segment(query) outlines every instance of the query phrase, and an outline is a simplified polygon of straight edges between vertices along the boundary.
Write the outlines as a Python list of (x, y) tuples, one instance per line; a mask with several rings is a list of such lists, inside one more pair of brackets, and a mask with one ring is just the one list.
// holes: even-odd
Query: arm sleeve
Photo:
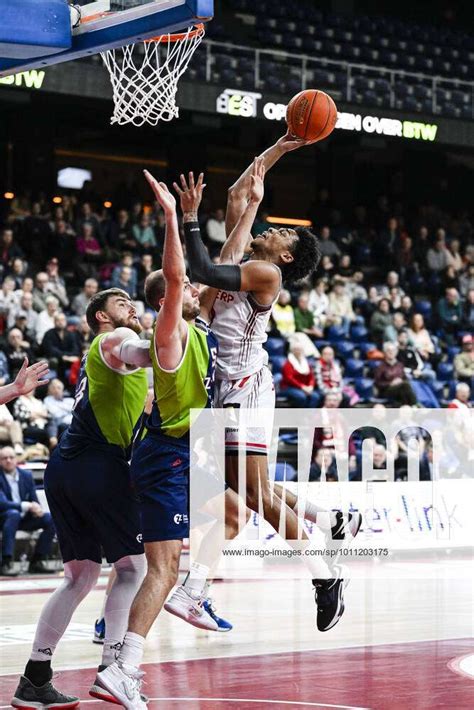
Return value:
[(149, 341), (138, 340), (133, 338), (130, 338), (122, 343), (119, 356), (122, 361), (129, 365), (133, 365), (137, 367), (147, 367), (151, 365), (150, 353), (150, 345)]
[(202, 241), (200, 230), (198, 222), (186, 222), (184, 225), (184, 230), (187, 254), (190, 265), (193, 280), (211, 287), (229, 291), (239, 291), (241, 287), (241, 274), (240, 267), (235, 265), (215, 265), (211, 260)]

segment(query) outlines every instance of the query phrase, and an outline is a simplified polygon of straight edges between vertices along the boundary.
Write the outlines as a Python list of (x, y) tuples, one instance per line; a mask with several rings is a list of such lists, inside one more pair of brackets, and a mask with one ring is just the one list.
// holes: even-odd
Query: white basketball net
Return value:
[(170, 121), (179, 116), (179, 109), (176, 103), (176, 97), (179, 79), (186, 70), (192, 56), (205, 35), (204, 26), (191, 27), (180, 35), (164, 35), (155, 39), (100, 53), (109, 72), (112, 84), (115, 108), (110, 124), (124, 125), (130, 123), (136, 126), (141, 126), (147, 123), (155, 127), (160, 120)]

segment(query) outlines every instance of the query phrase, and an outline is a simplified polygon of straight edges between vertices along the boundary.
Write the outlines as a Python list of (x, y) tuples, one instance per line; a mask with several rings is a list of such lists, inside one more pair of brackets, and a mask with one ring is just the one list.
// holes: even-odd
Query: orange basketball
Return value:
[(299, 138), (307, 140), (321, 140), (327, 137), (334, 129), (337, 119), (337, 109), (333, 100), (329, 95), (322, 91), (316, 90), (305, 90), (295, 95), (288, 105), (286, 118), (290, 133)]

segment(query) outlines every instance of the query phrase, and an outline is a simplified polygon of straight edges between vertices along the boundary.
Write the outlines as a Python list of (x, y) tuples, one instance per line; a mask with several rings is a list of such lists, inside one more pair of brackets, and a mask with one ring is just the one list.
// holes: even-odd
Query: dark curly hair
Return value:
[(303, 227), (295, 228), (298, 238), (294, 243), (291, 250), (294, 259), (291, 263), (285, 264), (281, 267), (283, 279), (285, 286), (291, 286), (311, 275), (317, 268), (321, 259), (321, 254), (317, 237), (308, 229)]

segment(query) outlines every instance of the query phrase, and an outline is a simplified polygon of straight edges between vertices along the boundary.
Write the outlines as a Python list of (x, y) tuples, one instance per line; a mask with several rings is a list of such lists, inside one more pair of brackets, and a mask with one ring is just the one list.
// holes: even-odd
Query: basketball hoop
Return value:
[(115, 108), (110, 124), (126, 125), (130, 123), (138, 127), (147, 123), (155, 127), (160, 120), (170, 121), (179, 116), (179, 109), (176, 103), (176, 97), (179, 79), (186, 70), (193, 55), (205, 35), (204, 24), (199, 24), (179, 34), (166, 34), (141, 42), (102, 52), (101, 55), (110, 75), (112, 85)]

